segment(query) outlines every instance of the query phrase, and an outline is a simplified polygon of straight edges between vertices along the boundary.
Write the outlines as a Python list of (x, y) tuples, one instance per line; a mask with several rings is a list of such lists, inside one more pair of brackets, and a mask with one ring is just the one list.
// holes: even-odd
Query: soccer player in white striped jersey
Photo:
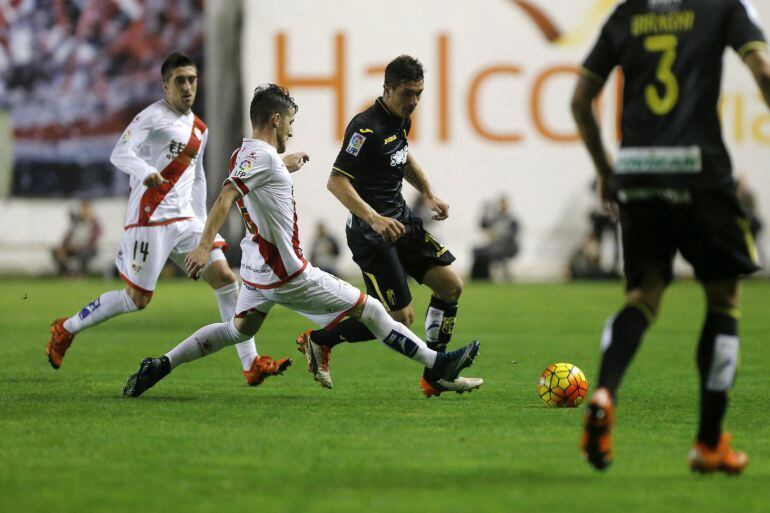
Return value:
[[(308, 159), (306, 155), (291, 167), (278, 155), (285, 152), (287, 140), (292, 136), (292, 125), (297, 107), (287, 90), (273, 84), (256, 88), (250, 107), (252, 138), (246, 138), (231, 160), (231, 172), (210, 212), (198, 245), (186, 258), (187, 274), (194, 279), (205, 269), (209, 248), (233, 203), (237, 203), (248, 232), (241, 242), (242, 253), (241, 274), (244, 284), (239, 295), (234, 318), (226, 322), (204, 326), (161, 357), (143, 359), (137, 373), (129, 377), (123, 390), (125, 397), (138, 397), (179, 365), (204, 357), (228, 345), (236, 344), (255, 336), (274, 304), (280, 304), (329, 329), (348, 316), (359, 319), (387, 346), (433, 370), (443, 379), (454, 380), (462, 369), (471, 365), (480, 348), (477, 340), (451, 353), (438, 353), (430, 348), (404, 325), (392, 319), (381, 304), (340, 279), (313, 266), (304, 258), (300, 245), (291, 173), (300, 169)], [(323, 385), (323, 374), (318, 372), (323, 363), (322, 347), (311, 343), (306, 350), (310, 370)]]
[[(126, 285), (125, 289), (105, 292), (70, 318), (56, 319), (51, 326), (51, 339), (46, 349), (49, 361), (55, 370), (61, 366), (65, 354), (77, 333), (118, 315), (143, 309), (149, 304), (161, 270), (168, 258), (182, 266), (186, 254), (197, 246), (206, 218), (206, 181), (202, 158), (208, 136), (206, 125), (192, 111), (197, 89), (197, 66), (191, 58), (182, 52), (175, 52), (166, 58), (161, 68), (164, 98), (152, 104), (139, 113), (126, 129), (112, 152), (111, 161), (116, 167), (130, 176), (131, 189), (124, 225), (125, 232), (116, 259), (116, 266)], [(227, 264), (222, 249), (226, 243), (218, 234), (208, 248), (202, 277), (213, 288), (222, 320), (227, 321), (233, 317), (238, 295), (237, 279)], [(266, 376), (278, 374), (291, 364), (291, 359), (272, 360), (269, 356), (259, 357), (253, 339), (240, 341), (236, 347), (247, 383), (252, 386), (260, 384)]]

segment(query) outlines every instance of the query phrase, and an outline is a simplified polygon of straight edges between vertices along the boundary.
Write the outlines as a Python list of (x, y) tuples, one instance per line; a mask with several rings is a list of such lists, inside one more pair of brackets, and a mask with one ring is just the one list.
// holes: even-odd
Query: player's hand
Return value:
[(617, 204), (616, 192), (614, 186), (614, 177), (611, 175), (600, 175), (597, 180), (597, 191), (604, 210), (610, 217), (613, 222), (617, 223), (619, 219), (619, 212)]
[(390, 243), (395, 241), (406, 233), (405, 228), (402, 223), (392, 218), (376, 215), (375, 219), (369, 224), (378, 234), (382, 236), (385, 241)]
[(168, 180), (164, 178), (161, 174), (157, 172), (153, 172), (146, 177), (143, 182), (143, 185), (149, 188), (154, 188), (158, 186), (168, 182)]
[(207, 263), (210, 250), (205, 247), (199, 246), (185, 256), (185, 269), (188, 276), (189, 277), (196, 280), (198, 279), (201, 271)]
[(432, 217), (433, 220), (441, 221), (447, 219), (449, 215), (449, 205), (437, 197), (433, 196), (432, 198), (425, 200), (426, 205), (435, 213)]
[(309, 161), (309, 157), (306, 153), (302, 152), (298, 152), (296, 153), (288, 154), (283, 158), (283, 162), (286, 167), (290, 173), (296, 172), (303, 167), (305, 163)]

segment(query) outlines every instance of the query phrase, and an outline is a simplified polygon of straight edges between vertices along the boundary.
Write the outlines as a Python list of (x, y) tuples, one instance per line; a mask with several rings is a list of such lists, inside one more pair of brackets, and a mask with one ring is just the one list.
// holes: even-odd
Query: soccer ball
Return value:
[(588, 382), (583, 372), (574, 364), (560, 362), (548, 366), (541, 375), (537, 387), (538, 394), (547, 407), (574, 407), (581, 404), (588, 390)]

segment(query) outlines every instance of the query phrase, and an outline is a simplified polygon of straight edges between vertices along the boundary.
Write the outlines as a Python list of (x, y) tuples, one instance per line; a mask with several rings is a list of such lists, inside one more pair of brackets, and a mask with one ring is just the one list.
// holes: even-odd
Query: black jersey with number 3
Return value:
[(653, 186), (686, 186), (712, 188), (732, 184), (731, 163), (722, 138), (717, 108), (720, 93), (723, 52), (728, 45), (742, 57), (752, 50), (766, 45), (755, 9), (748, 0), (628, 0), (617, 7), (603, 27), (598, 40), (583, 64), (583, 74), (604, 82), (615, 66), (621, 66), (624, 77), (622, 120), (622, 140), (615, 166), (618, 187)]
[(407, 136), (411, 126), (411, 121), (391, 114), (381, 97), (371, 107), (353, 118), (347, 127), (342, 147), (332, 169), (349, 177), (354, 188), (361, 198), (381, 215), (388, 217), (400, 218), (404, 213), (405, 205), (401, 192), (408, 152)]

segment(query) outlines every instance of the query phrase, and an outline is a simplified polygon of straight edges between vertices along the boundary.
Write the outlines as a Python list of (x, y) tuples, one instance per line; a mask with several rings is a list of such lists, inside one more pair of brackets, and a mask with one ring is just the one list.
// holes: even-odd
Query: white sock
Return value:
[(104, 293), (76, 314), (64, 321), (64, 327), (70, 334), (76, 334), (82, 330), (98, 324), (108, 319), (124, 313), (129, 313), (138, 310), (138, 308), (125, 290), (117, 290)]
[(427, 367), (432, 368), (436, 360), (436, 352), (428, 347), (425, 343), (403, 324), (394, 320), (389, 316), (380, 302), (372, 298), (368, 297), (360, 320), (368, 327), (371, 332), (387, 346), (408, 357), (421, 363)]
[(227, 346), (248, 340), (250, 337), (243, 334), (236, 329), (232, 320), (224, 323), (212, 324), (203, 327), (198, 330), (171, 350), (165, 355), (169, 360), (172, 369), (180, 364), (193, 361), (213, 353)]
[[(234, 317), (238, 296), (238, 284), (234, 282), (218, 289), (214, 289), (214, 291), (222, 321), (227, 322)], [(241, 362), (243, 370), (249, 370), (254, 360), (258, 355), (254, 339), (251, 338), (243, 342), (238, 343), (235, 347)]]

